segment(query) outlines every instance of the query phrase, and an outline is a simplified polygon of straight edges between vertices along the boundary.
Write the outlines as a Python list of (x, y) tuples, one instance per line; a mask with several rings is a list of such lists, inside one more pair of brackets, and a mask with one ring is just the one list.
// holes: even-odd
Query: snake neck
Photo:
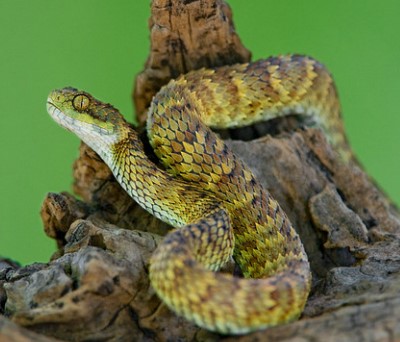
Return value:
[[(215, 199), (202, 193), (200, 189), (189, 185), (180, 179), (170, 174), (151, 161), (151, 159), (147, 156), (142, 142), (135, 131), (127, 126), (120, 135), (120, 139), (110, 147), (106, 162), (112, 171), (117, 180), (125, 191), (143, 208), (161, 220), (175, 227), (182, 226), (195, 221), (207, 214), (218, 205), (218, 201)], [(190, 207), (181, 205), (186, 201), (192, 203)]]
[[(158, 194), (166, 187), (168, 183), (175, 185), (176, 181), (165, 172), (157, 167), (147, 156), (144, 151), (144, 147), (136, 132), (127, 127), (121, 131), (119, 140), (111, 145), (107, 152), (104, 160), (109, 166), (117, 180), (125, 191), (138, 203), (144, 208), (157, 217), (162, 219), (171, 216), (161, 210), (162, 204)], [(172, 222), (170, 217), (169, 223), (177, 223)]]

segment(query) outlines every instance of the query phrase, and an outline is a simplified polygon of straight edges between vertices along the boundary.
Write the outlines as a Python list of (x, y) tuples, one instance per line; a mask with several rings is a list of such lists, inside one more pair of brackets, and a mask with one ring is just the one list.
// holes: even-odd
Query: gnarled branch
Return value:
[[(21, 338), (51, 341), (55, 338), (71, 340), (97, 339), (106, 340), (216, 340), (222, 337), (203, 330), (170, 312), (160, 301), (150, 286), (147, 274), (150, 255), (169, 228), (143, 210), (121, 189), (108, 168), (90, 148), (82, 143), (79, 157), (74, 165), (74, 191), (82, 200), (67, 193), (48, 194), (44, 201), (41, 214), (46, 234), (57, 241), (59, 249), (49, 264), (36, 264), (22, 268), (8, 261), (0, 262), (0, 309), (12, 322), (0, 315), (0, 337), (6, 340)], [(258, 178), (280, 203), (297, 229), (308, 253), (313, 273), (313, 289), (302, 318), (295, 323), (240, 337), (242, 341), (343, 340), (360, 339), (382, 341), (400, 339), (400, 215), (365, 173), (356, 165), (343, 165), (333, 152), (320, 131), (309, 128), (284, 132), (284, 128), (294, 126), (289, 119), (274, 126), (274, 134), (251, 140), (253, 130), (234, 132), (236, 137), (246, 136), (247, 142), (228, 139), (228, 144), (252, 169)], [(248, 61), (251, 55), (242, 45), (234, 30), (230, 8), (221, 0), (152, 0), (151, 35), (151, 51), (144, 71), (137, 76), (134, 97), (139, 119), (142, 123), (151, 97), (170, 79), (190, 70)]]

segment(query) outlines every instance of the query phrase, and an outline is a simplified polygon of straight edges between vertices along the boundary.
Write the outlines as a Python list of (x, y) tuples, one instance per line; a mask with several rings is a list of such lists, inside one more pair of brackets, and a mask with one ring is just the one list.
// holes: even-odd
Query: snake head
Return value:
[(109, 150), (110, 146), (120, 140), (127, 123), (119, 111), (109, 104), (101, 102), (86, 92), (70, 87), (52, 91), (49, 95), (47, 101), (47, 110), (51, 117), (61, 126), (74, 133), (83, 141), (95, 150), (98, 154), (102, 155), (104, 151)]

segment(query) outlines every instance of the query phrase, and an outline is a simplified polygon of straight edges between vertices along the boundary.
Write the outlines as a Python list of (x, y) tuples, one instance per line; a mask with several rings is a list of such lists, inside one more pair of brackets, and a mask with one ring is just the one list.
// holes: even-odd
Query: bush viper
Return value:
[[(280, 206), (256, 179), (251, 171), (210, 128), (237, 127), (290, 114), (301, 114), (310, 118), (325, 131), (331, 143), (345, 161), (351, 159), (351, 153), (346, 141), (340, 116), (340, 107), (332, 77), (322, 65), (309, 57), (293, 55), (269, 58), (251, 63), (194, 71), (171, 81), (156, 94), (149, 109), (147, 127), (149, 140), (164, 168), (155, 165), (146, 155), (138, 135), (115, 108), (96, 99), (87, 93), (73, 88), (56, 89), (49, 96), (47, 104), (48, 112), (60, 125), (73, 132), (98, 153), (108, 165), (118, 181), (133, 199), (152, 214), (178, 228), (168, 234), (151, 259), (150, 270), (151, 283), (157, 293), (172, 310), (202, 327), (223, 333), (242, 333), (291, 321), (299, 317), (305, 305), (310, 288), (311, 274), (306, 254), (298, 235)], [(232, 256), (241, 269), (244, 277), (236, 277), (218, 271)]]

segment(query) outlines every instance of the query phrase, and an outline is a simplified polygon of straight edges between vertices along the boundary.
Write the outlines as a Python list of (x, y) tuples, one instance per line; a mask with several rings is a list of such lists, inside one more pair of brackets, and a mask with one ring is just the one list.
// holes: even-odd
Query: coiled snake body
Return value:
[[(219, 128), (240, 126), (293, 113), (309, 116), (326, 132), (331, 143), (346, 161), (352, 155), (346, 143), (340, 118), (340, 108), (334, 84), (330, 75), (322, 65), (309, 57), (290, 55), (271, 58), (252, 63), (195, 71), (171, 81), (154, 97), (149, 110), (147, 126), (149, 140), (166, 171), (159, 168), (144, 153), (143, 146), (137, 134), (114, 107), (97, 100), (87, 93), (71, 88), (53, 91), (49, 96), (47, 104), (48, 112), (62, 126), (72, 131), (97, 152), (109, 166), (122, 187), (144, 208), (159, 218), (181, 229), (175, 229), (168, 234), (151, 259), (150, 278), (155, 291), (172, 310), (205, 328), (224, 333), (242, 333), (291, 321), (299, 317), (305, 305), (310, 288), (311, 276), (308, 260), (300, 239), (280, 206), (260, 184), (249, 169), (209, 127)], [(243, 274), (241, 278), (217, 271), (233, 256)]]

